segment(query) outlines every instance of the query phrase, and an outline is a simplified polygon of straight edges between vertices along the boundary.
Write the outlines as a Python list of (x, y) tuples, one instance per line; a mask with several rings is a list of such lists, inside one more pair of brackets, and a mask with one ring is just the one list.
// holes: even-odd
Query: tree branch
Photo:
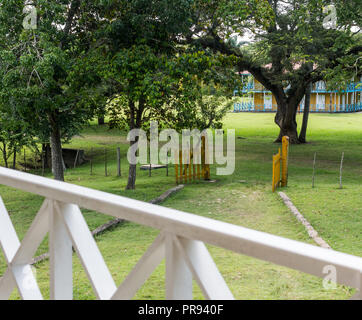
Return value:
[(64, 32), (62, 40), (60, 44), (61, 49), (66, 43), (73, 23), (74, 17), (79, 9), (81, 2), (80, 0), (73, 0), (72, 2), (69, 10), (67, 19), (66, 24), (64, 28)]

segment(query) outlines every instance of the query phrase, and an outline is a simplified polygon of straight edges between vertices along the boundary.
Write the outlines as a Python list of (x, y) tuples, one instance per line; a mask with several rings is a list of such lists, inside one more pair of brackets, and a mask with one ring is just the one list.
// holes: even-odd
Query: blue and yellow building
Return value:
[[(327, 86), (325, 82), (321, 81), (314, 84), (312, 89), (310, 111), (315, 112), (342, 113), (362, 111), (362, 77), (358, 81), (350, 83), (345, 90), (340, 91), (336, 90), (327, 90)], [(272, 93), (268, 90), (251, 75), (248, 73), (243, 73), (242, 75), (245, 85), (240, 95), (236, 90), (235, 92), (235, 96), (239, 96), (234, 105), (234, 112), (277, 112), (277, 103), (275, 98)], [(302, 112), (304, 109), (304, 97), (299, 107), (298, 111)]]

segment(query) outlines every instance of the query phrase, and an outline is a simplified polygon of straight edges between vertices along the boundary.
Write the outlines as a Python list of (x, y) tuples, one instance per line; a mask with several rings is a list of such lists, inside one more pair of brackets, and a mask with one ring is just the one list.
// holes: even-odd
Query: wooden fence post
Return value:
[(80, 150), (78, 148), (76, 155), (76, 157), (74, 163), (74, 168), (76, 168), (77, 163), (79, 155)]
[(120, 147), (118, 147), (117, 150), (117, 176), (120, 177), (121, 175), (121, 158)]
[(24, 146), (24, 171), (26, 172), (27, 171), (26, 164), (26, 149)]
[(313, 167), (313, 171), (312, 184), (312, 188), (314, 188), (315, 184), (315, 173), (316, 163), (316, 159), (317, 153), (315, 152), (314, 156)]
[(180, 175), (180, 181), (182, 184), (183, 180), (183, 163), (182, 158), (183, 154), (182, 149), (179, 154), (179, 159)]
[(273, 178), (272, 187), (272, 191), (275, 192), (276, 190), (280, 185), (280, 172), (281, 154), (281, 149), (279, 149), (279, 151), (277, 155), (273, 155)]
[(177, 160), (178, 156), (176, 152), (175, 153), (175, 172), (176, 184), (180, 183), (179, 182), (179, 180), (178, 173), (179, 175), (178, 166), (178, 158)]
[(41, 155), (42, 169), (42, 176), (44, 176), (45, 172), (45, 157), (43, 149)]
[(149, 177), (153, 176), (152, 175), (152, 171), (151, 173), (152, 170), (151, 157), (151, 147), (149, 150), (149, 162), (150, 160), (149, 169)]
[(344, 152), (343, 151), (340, 165), (340, 189), (343, 189), (342, 179), (343, 167), (344, 156)]
[(284, 136), (282, 140), (282, 176), (281, 185), (282, 187), (286, 187), (288, 183), (288, 164), (289, 138), (288, 136)]
[(93, 173), (93, 157), (92, 159), (93, 155), (93, 148), (91, 148), (90, 153), (90, 174), (92, 177)]
[(105, 147), (104, 151), (104, 155), (105, 167), (105, 176), (107, 177), (108, 176), (107, 167), (107, 150)]

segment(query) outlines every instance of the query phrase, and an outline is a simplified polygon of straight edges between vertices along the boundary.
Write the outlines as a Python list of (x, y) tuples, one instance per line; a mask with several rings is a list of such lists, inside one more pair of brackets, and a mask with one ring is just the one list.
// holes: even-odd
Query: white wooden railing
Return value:
[[(166, 299), (192, 299), (192, 278), (196, 280), (206, 299), (233, 299), (233, 296), (217, 268), (204, 243), (213, 245), (246, 255), (305, 272), (322, 278), (326, 276), (323, 272), (325, 266), (333, 265), (336, 269), (338, 283), (359, 289), (354, 297), (361, 300), (362, 278), (362, 258), (322, 248), (230, 224), (98, 191), (0, 167), (0, 184), (42, 196), (46, 198), (21, 244), (3, 202), (0, 197), (0, 242), (8, 267), (0, 282), (0, 299), (8, 299), (16, 286), (22, 299), (43, 299), (30, 265), (31, 260), (45, 236), (49, 231), (50, 275), (50, 299), (72, 299), (73, 286), (72, 271), (72, 245), (80, 259), (98, 299), (131, 299), (164, 258), (166, 262)], [(153, 243), (121, 285), (117, 287), (88, 228), (79, 207), (97, 211), (109, 215), (158, 229), (160, 233)]]

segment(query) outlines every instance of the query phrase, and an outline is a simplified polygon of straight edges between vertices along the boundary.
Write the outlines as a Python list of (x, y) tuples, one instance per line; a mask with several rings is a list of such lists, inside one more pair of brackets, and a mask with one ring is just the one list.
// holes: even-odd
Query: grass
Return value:
[[(331, 115), (313, 114), (310, 119), (309, 144), (291, 147), (290, 158), (289, 187), (284, 190), (302, 213), (320, 234), (334, 249), (362, 257), (361, 232), (362, 227), (361, 170), (362, 153), (360, 142), (362, 135), (362, 114)], [(304, 229), (289, 212), (276, 194), (271, 193), (271, 156), (279, 148), (273, 142), (278, 133), (271, 114), (229, 113), (225, 120), (225, 128), (236, 128), (236, 170), (232, 176), (217, 177), (217, 183), (196, 183), (187, 185), (185, 189), (169, 198), (163, 205), (169, 207), (228, 222), (250, 228), (313, 244)], [(66, 147), (84, 149), (93, 159), (93, 173), (91, 177), (89, 164), (67, 171), (65, 181), (145, 201), (149, 201), (175, 185), (171, 168), (170, 177), (166, 177), (164, 170), (153, 171), (150, 179), (148, 172), (138, 171), (136, 191), (125, 191), (127, 163), (125, 157), (128, 147), (123, 133), (91, 124)], [(335, 290), (324, 290), (322, 280), (299, 272), (209, 246), (209, 250), (235, 297), (239, 299), (345, 299), (352, 295), (352, 289), (340, 286)], [(158, 234), (157, 230), (128, 222), (97, 237), (97, 243), (117, 284), (123, 280)], [(43, 199), (0, 185), (0, 193), (7, 207), (19, 237), (23, 238)], [(134, 298), (140, 299), (164, 299), (164, 264), (161, 264)], [(74, 255), (74, 299), (95, 299), (94, 294), (78, 259)], [(49, 265), (47, 261), (36, 265), (37, 278), (44, 297), (49, 297)], [(97, 213), (83, 210), (84, 215), (91, 230), (112, 218)], [(122, 178), (116, 177), (116, 147), (122, 148)], [(343, 176), (344, 188), (339, 190), (339, 162), (342, 151), (346, 153)], [(312, 164), (314, 152), (318, 152), (316, 187), (311, 189)], [(108, 167), (108, 178), (104, 173), (104, 149), (107, 149)], [(46, 239), (39, 248), (38, 254), (48, 251)], [(5, 271), (5, 262), (0, 253), (0, 275)], [(195, 284), (194, 291), (195, 298), (203, 298), (200, 290)], [(14, 291), (12, 298), (17, 299), (18, 295)], [(215, 167), (211, 173), (215, 178)]]

